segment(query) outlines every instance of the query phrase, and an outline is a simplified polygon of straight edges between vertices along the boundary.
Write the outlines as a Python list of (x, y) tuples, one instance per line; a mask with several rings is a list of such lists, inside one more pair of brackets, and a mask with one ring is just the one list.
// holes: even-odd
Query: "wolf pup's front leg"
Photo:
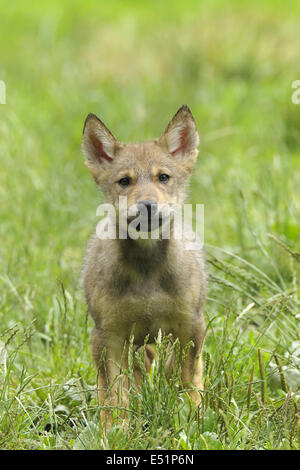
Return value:
[[(98, 393), (99, 403), (103, 408), (101, 415), (102, 421), (110, 423), (113, 416), (113, 411), (119, 408), (121, 416), (127, 417), (127, 410), (128, 404), (127, 395), (130, 384), (122, 372), (128, 367), (128, 342), (116, 335), (108, 335), (102, 330), (96, 327), (92, 329), (91, 348), (92, 354), (98, 373)], [(154, 357), (154, 352), (150, 346), (146, 345), (144, 358), (146, 371), (150, 372), (151, 367)], [(142, 373), (136, 360), (134, 363), (134, 377), (136, 385), (140, 385), (142, 377)]]
[[(191, 397), (196, 403), (197, 405), (201, 405), (201, 392), (203, 391), (202, 374), (202, 349), (204, 340), (205, 330), (205, 321), (202, 313), (200, 312), (198, 317), (195, 321), (193, 327), (194, 331), (192, 337), (191, 335), (192, 346), (189, 348), (187, 356), (183, 364), (182, 369), (182, 383), (185, 388), (189, 389), (189, 393)], [(189, 387), (192, 385), (192, 388)]]

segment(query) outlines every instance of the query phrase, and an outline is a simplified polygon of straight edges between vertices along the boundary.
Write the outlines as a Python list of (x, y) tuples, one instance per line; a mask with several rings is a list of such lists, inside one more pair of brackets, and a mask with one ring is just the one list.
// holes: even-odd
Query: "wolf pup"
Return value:
[[(182, 383), (189, 387), (192, 398), (199, 404), (201, 395), (196, 391), (202, 389), (202, 374), (201, 351), (204, 339), (205, 323), (202, 310), (206, 287), (203, 251), (186, 250), (185, 239), (175, 239), (172, 230), (172, 220), (169, 240), (160, 236), (146, 239), (118, 236), (121, 232), (121, 225), (117, 218), (116, 236), (102, 239), (95, 235), (89, 244), (82, 273), (83, 286), (88, 309), (95, 323), (92, 333), (92, 355), (98, 369), (99, 402), (109, 398), (110, 407), (116, 406), (119, 392), (115, 379), (120, 373), (120, 367), (126, 367), (129, 338), (134, 326), (134, 341), (137, 348), (143, 345), (145, 337), (149, 335), (149, 343), (153, 343), (159, 331), (179, 339), (182, 350), (191, 340), (194, 344), (189, 350), (182, 367)], [(126, 200), (128, 208), (135, 206), (139, 212), (146, 212), (148, 222), (159, 209), (160, 205), (183, 204), (188, 181), (197, 158), (199, 137), (191, 111), (185, 104), (177, 112), (160, 138), (142, 143), (126, 144), (119, 142), (95, 114), (89, 114), (85, 121), (82, 140), (82, 149), (86, 159), (86, 164), (96, 183), (101, 189), (108, 203), (112, 204), (119, 215), (119, 197)], [(145, 347), (145, 367), (149, 372), (155, 353), (150, 346)], [(137, 384), (141, 379), (141, 372), (136, 366), (135, 377)], [(126, 386), (123, 387), (122, 397), (126, 402)], [(167, 363), (167, 369), (172, 367), (172, 357)], [(127, 217), (127, 225), (133, 219)]]

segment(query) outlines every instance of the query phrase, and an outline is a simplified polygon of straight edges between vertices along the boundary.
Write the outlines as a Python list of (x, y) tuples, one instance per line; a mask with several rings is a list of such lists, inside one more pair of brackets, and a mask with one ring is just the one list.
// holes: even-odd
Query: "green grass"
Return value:
[[(0, 447), (8, 449), (70, 449), (74, 448), (119, 449), (296, 449), (300, 447), (299, 402), (300, 373), (299, 284), (300, 238), (300, 107), (291, 103), (291, 82), (300, 78), (300, 53), (299, 4), (291, 1), (230, 2), (220, 1), (111, 2), (105, 5), (96, 1), (1, 2), (1, 46), (0, 79), (6, 81), (6, 105), (0, 105), (0, 337)], [(80, 147), (82, 125), (87, 114), (94, 111), (122, 141), (145, 140), (160, 135), (174, 112), (185, 102), (191, 107), (201, 135), (200, 154), (192, 180), (189, 202), (205, 203), (205, 239), (210, 282), (206, 308), (207, 332), (204, 353), (205, 385), (201, 414), (177, 388), (168, 386), (158, 368), (145, 380), (142, 394), (132, 389), (130, 428), (117, 419), (105, 437), (100, 420), (95, 387), (96, 377), (89, 346), (92, 322), (87, 313), (78, 279), (86, 243), (96, 224), (96, 207), (102, 199), (84, 165)], [(163, 363), (165, 339), (156, 347)]]

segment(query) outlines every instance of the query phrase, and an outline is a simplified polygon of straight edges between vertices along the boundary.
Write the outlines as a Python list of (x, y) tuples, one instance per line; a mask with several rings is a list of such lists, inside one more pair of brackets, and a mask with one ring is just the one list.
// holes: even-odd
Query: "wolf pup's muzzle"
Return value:
[(136, 231), (141, 232), (150, 232), (160, 227), (162, 223), (162, 218), (160, 213), (158, 209), (158, 205), (156, 201), (148, 199), (139, 202), (135, 205), (131, 207), (135, 213), (134, 216), (130, 214), (130, 208), (129, 210), (129, 216), (127, 219), (127, 223), (130, 224), (134, 219), (138, 222), (135, 226)]

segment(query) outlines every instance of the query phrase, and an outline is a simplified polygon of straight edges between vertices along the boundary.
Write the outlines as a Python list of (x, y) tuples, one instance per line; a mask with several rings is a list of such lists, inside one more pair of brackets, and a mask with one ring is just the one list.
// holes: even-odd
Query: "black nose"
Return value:
[(147, 211), (148, 217), (149, 218), (151, 218), (151, 216), (156, 214), (157, 210), (157, 202), (153, 200), (142, 200), (144, 201), (140, 201), (137, 205), (139, 211), (143, 214), (146, 208)]

